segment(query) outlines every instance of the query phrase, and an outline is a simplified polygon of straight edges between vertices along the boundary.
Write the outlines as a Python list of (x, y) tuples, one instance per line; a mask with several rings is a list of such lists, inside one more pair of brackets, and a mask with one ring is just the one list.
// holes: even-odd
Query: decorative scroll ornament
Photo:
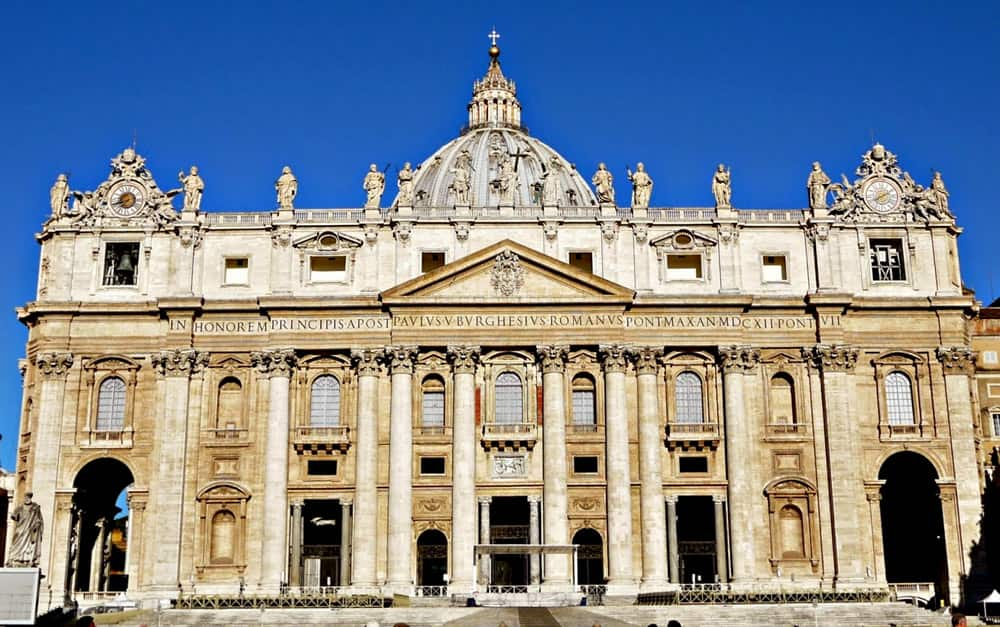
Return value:
[(36, 359), (36, 365), (40, 373), (45, 377), (57, 378), (65, 376), (72, 365), (74, 361), (72, 353), (47, 353), (39, 353)]
[(160, 376), (188, 376), (199, 372), (208, 364), (208, 353), (191, 349), (174, 349), (161, 352), (152, 356), (152, 364)]
[(505, 250), (496, 256), (491, 273), (491, 285), (498, 293), (505, 297), (510, 297), (516, 294), (524, 284), (524, 271), (516, 254), (509, 250)]
[(731, 346), (727, 347), (721, 347), (719, 351), (719, 363), (724, 371), (749, 371), (756, 367), (760, 360), (760, 351), (750, 346)]
[(356, 366), (358, 376), (378, 376), (380, 373), (380, 367), (384, 354), (382, 351), (371, 349), (359, 349), (352, 351), (351, 356)]
[(409, 347), (386, 347), (385, 352), (393, 374), (402, 373), (412, 373), (413, 369), (413, 364), (417, 351), (416, 347), (411, 346)]
[(961, 346), (955, 347), (940, 347), (936, 350), (936, 354), (944, 369), (946, 374), (970, 374), (974, 371), (975, 365), (976, 355), (970, 348)]
[(610, 372), (625, 372), (628, 360), (628, 349), (625, 345), (600, 345), (599, 350), (605, 371)]
[(560, 373), (564, 371), (566, 357), (568, 353), (568, 346), (548, 345), (546, 346), (538, 346), (537, 349), (539, 360), (541, 364), (543, 374), (548, 373)]
[(663, 353), (662, 349), (653, 347), (641, 347), (630, 350), (630, 354), (635, 363), (636, 370), (638, 374), (656, 374), (658, 369), (658, 361)]
[(251, 352), (251, 362), (258, 372), (267, 377), (289, 377), (297, 362), (297, 357), (293, 349), (278, 349), (255, 352)]
[(852, 372), (856, 366), (859, 353), (858, 349), (845, 345), (831, 345), (819, 344), (812, 347), (803, 347), (802, 352), (802, 357), (814, 367), (831, 372)]
[(455, 373), (474, 373), (476, 365), (478, 361), (480, 349), (478, 346), (449, 346), (447, 349), (448, 357), (452, 362)]

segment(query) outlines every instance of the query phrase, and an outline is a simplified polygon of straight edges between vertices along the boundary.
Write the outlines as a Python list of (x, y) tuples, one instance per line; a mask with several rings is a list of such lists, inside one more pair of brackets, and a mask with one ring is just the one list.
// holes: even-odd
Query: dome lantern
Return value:
[(504, 76), (499, 63), (500, 48), (495, 44), (500, 35), (493, 29), (489, 36), (491, 43), (489, 50), (490, 65), (484, 78), (474, 82), (472, 99), (468, 105), (469, 119), (468, 130), (489, 127), (503, 127), (521, 129), (521, 106), (516, 96), (516, 84)]

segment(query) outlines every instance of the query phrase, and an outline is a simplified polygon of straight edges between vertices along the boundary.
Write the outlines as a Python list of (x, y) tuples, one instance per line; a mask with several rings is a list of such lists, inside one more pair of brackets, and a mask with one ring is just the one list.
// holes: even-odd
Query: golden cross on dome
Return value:
[(496, 40), (500, 38), (500, 34), (496, 32), (495, 27), (494, 25), (491, 32), (488, 36), (491, 40), (492, 46), (496, 47)]

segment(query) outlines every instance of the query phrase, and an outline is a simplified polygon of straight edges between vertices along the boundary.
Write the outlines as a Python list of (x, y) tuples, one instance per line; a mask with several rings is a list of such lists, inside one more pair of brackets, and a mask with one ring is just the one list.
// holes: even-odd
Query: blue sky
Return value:
[(403, 3), (359, 2), (174, 2), (165, 3), (6, 2), (0, 30), (0, 56), (5, 87), (0, 103), (0, 169), (6, 224), (0, 233), (4, 267), (10, 269), (0, 320), (0, 465), (13, 468), (21, 387), (16, 365), (28, 337), (12, 311), (34, 297), (39, 247), (32, 237), (48, 214), (47, 192), (57, 172), (69, 171), (75, 189), (93, 189), (107, 175), (109, 159), (137, 137), (138, 149), (163, 187), (172, 184), (176, 171), (197, 163), (206, 182), (204, 211), (256, 211), (273, 206), (272, 184), (282, 165), (291, 164), (301, 183), (297, 207), (360, 207), (364, 196), (359, 184), (369, 163), (419, 162), (455, 135), (464, 123), (472, 82), (487, 69), (487, 32), (496, 24), (504, 72), (517, 81), (527, 126), (588, 174), (602, 160), (615, 171), (642, 159), (656, 182), (653, 205), (708, 206), (712, 167), (722, 161), (733, 167), (733, 204), (739, 207), (804, 207), (804, 184), (811, 162), (819, 159), (832, 178), (851, 173), (874, 137), (893, 151), (918, 182), (927, 182), (933, 168), (943, 172), (960, 225), (964, 281), (987, 303), (1000, 289), (1000, 278), (991, 275), (998, 229), (991, 189), (997, 179), (1000, 99), (1000, 2), (752, 2), (730, 3), (521, 2)]

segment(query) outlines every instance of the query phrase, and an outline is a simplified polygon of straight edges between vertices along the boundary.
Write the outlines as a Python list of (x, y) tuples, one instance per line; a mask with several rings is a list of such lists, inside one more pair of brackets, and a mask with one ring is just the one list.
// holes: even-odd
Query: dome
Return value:
[(459, 137), (444, 145), (418, 167), (413, 178), (414, 202), (416, 206), (446, 207), (457, 205), (482, 206), (539, 206), (543, 204), (555, 206), (592, 206), (597, 204), (593, 192), (571, 163), (542, 141), (530, 136), (521, 123), (521, 107), (516, 95), (516, 84), (504, 76), (499, 63), (500, 49), (494, 45), (490, 49), (490, 65), (484, 78), (474, 83), (472, 99), (468, 105), (469, 124)]

